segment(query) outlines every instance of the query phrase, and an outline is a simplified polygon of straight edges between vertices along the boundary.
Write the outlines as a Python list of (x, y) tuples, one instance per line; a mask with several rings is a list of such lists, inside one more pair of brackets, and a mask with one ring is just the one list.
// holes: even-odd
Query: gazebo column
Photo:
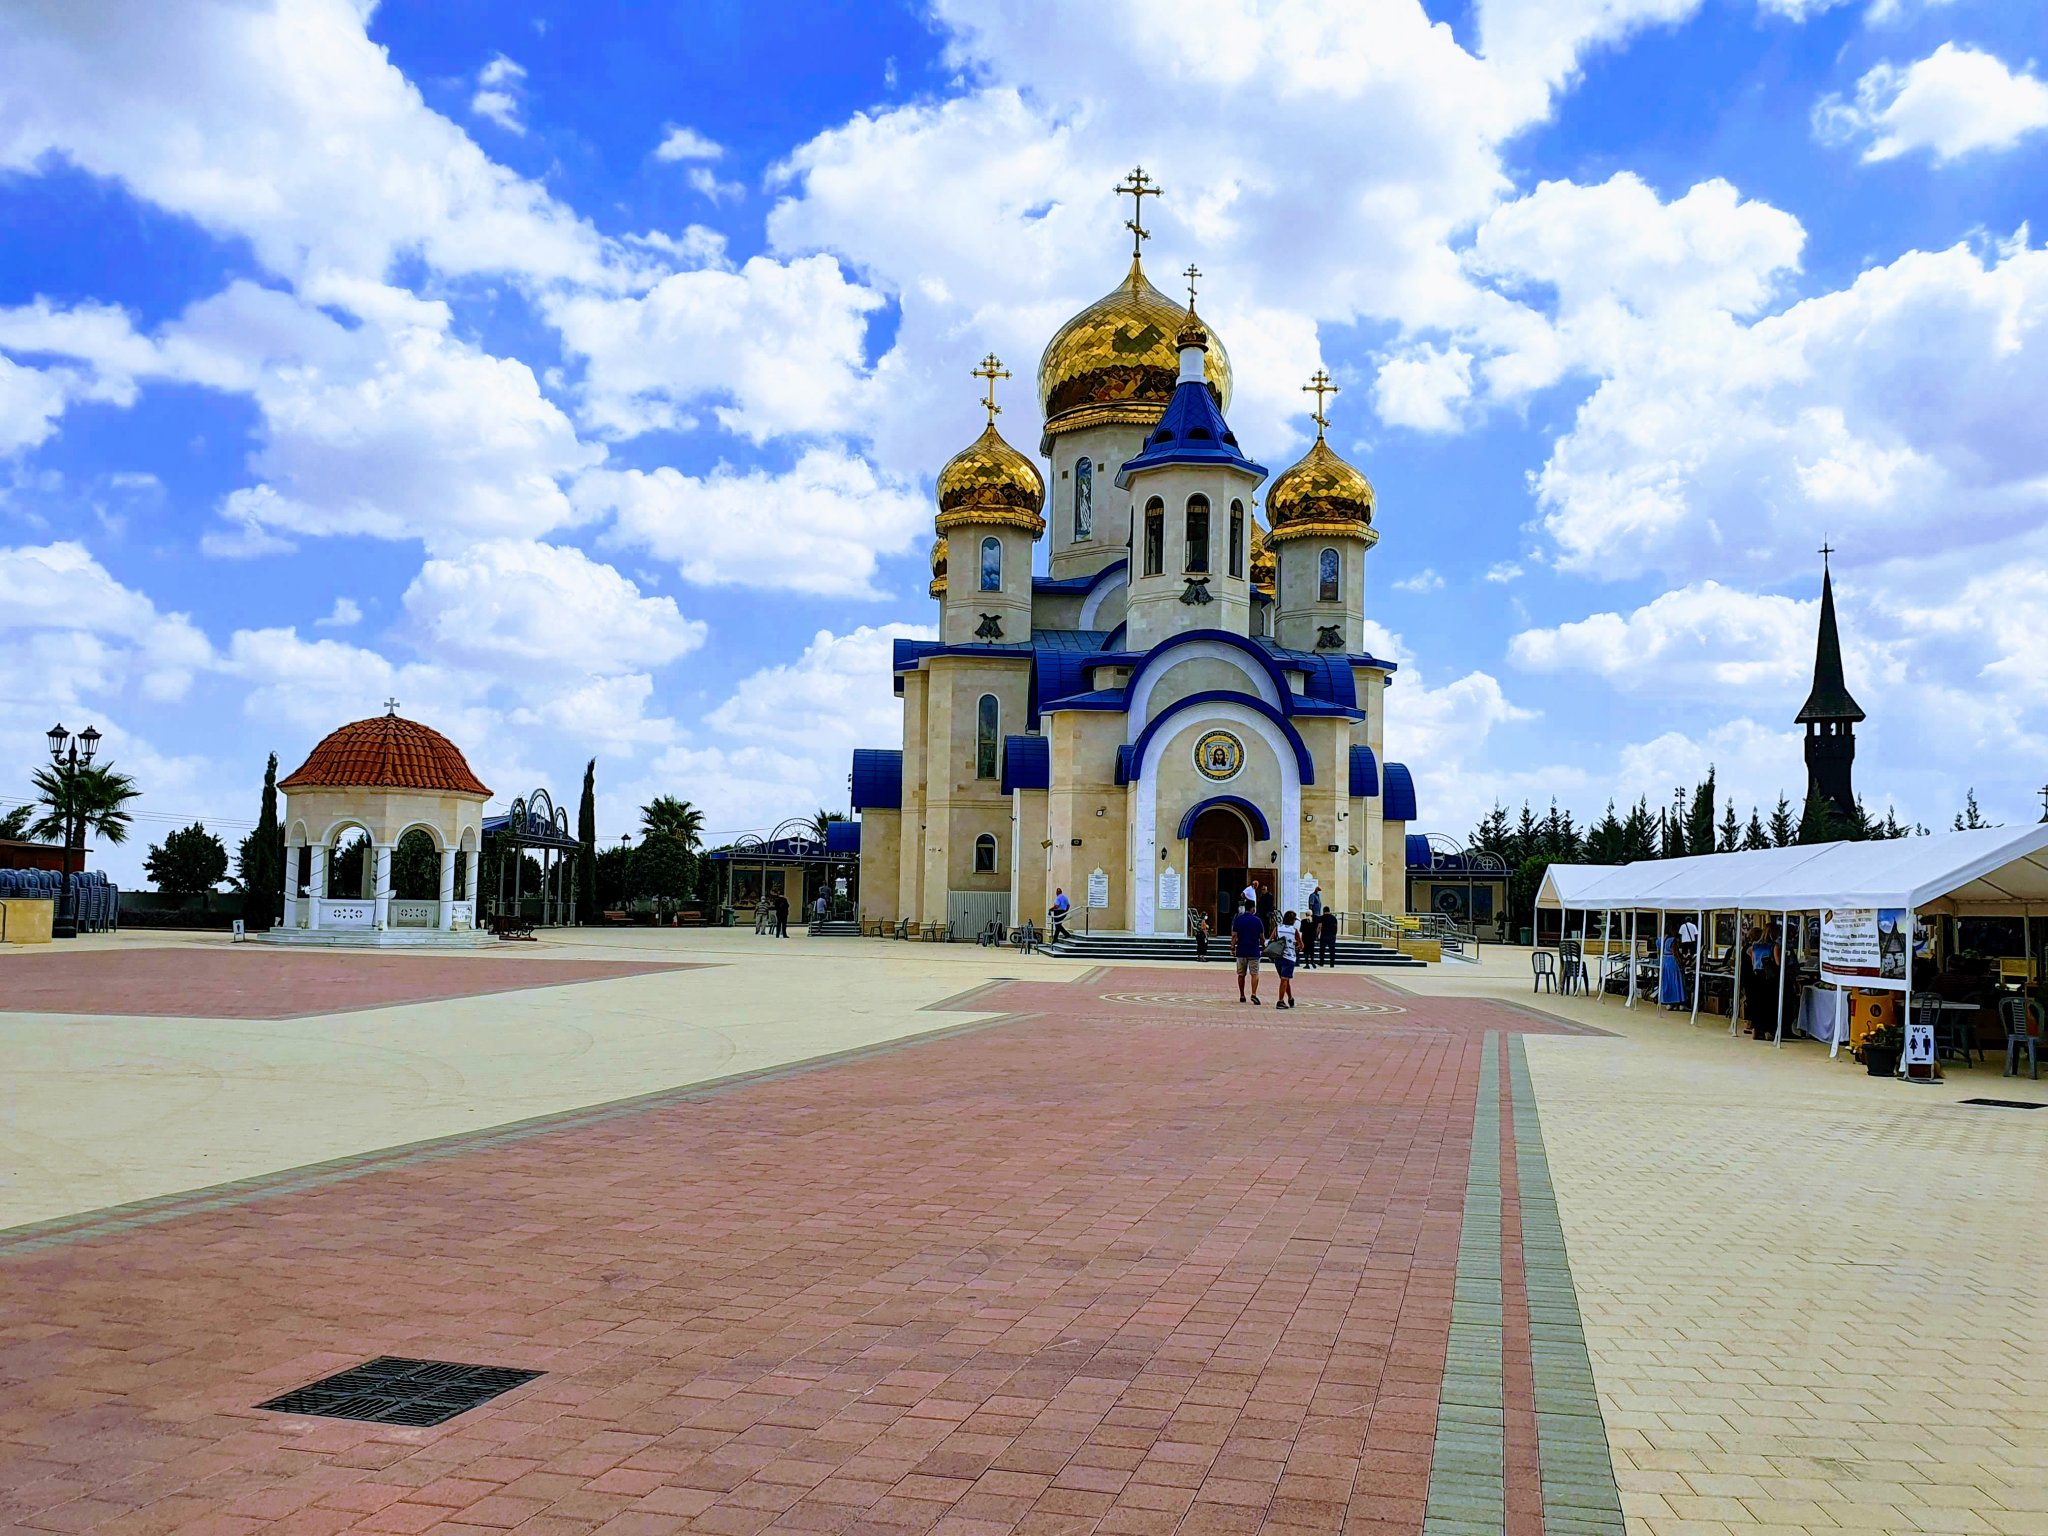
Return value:
[(373, 927), (381, 932), (389, 927), (389, 908), (392, 884), (391, 875), (391, 846), (382, 844), (373, 844), (374, 870), (374, 906)]
[(328, 850), (325, 845), (310, 848), (309, 883), (309, 929), (320, 929), (321, 902), (326, 895), (326, 871)]
[(299, 847), (288, 843), (284, 850), (284, 862), (282, 874), (282, 903), (280, 922), (282, 929), (289, 930), (296, 927), (298, 914), (297, 877), (299, 862)]
[(457, 853), (453, 846), (443, 850), (440, 857), (439, 902), (439, 916), (438, 925), (443, 931), (453, 929), (453, 911), (455, 876)]

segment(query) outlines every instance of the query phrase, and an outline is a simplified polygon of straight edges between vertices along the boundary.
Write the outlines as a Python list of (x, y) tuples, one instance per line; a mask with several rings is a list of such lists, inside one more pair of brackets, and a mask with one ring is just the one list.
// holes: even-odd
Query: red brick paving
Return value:
[[(783, 1532), (1042, 1533), (1417, 1532), (1425, 1499), (1482, 1035), (1536, 1022), (1490, 1004), (1402, 998), (1362, 977), (1316, 978), (1310, 997), (1401, 1002), (1393, 1016), (1103, 1003), (1106, 992), (1199, 994), (1222, 975), (1123, 969), (1071, 986), (1019, 983), (975, 999), (1020, 1019), (714, 1095), (0, 1261), (0, 1520), (22, 1530), (191, 1533), (255, 1531)], [(381, 1352), (524, 1366), (549, 1374), (440, 1428), (409, 1430), (258, 1412), (248, 1405)]]
[(190, 946), (9, 956), (0, 967), (0, 1011), (98, 1015), (286, 1019), (489, 994), (698, 967), (656, 962), (575, 961), (487, 955), (460, 957), (390, 954), (293, 952), (253, 944), (212, 948)]

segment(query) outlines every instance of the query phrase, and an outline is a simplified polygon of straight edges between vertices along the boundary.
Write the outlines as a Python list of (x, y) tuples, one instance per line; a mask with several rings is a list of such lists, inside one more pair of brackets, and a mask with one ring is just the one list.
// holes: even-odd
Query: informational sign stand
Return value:
[(232, 921), (232, 942), (243, 942), (246, 936), (246, 925), (244, 919), (237, 918)]
[(1908, 1022), (1905, 1027), (1902, 1073), (1907, 1081), (1929, 1083), (1942, 1081), (1937, 1059), (1932, 1025), (1917, 1022)]

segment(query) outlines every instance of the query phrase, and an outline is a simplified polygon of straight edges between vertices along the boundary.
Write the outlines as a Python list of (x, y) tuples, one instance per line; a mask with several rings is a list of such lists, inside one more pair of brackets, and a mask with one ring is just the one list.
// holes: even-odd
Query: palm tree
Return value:
[(14, 807), (0, 817), (0, 840), (11, 841), (24, 840), (28, 835), (31, 821), (35, 814), (35, 807), (30, 804), (22, 804)]
[(829, 839), (828, 827), (830, 823), (847, 821), (845, 813), (832, 812), (821, 808), (816, 812), (812, 823), (816, 841), (823, 846)]
[(40, 768), (32, 775), (39, 804), (46, 809), (28, 828), (34, 837), (63, 843), (75, 817), (84, 835), (97, 835), (112, 845), (124, 842), (133, 822), (124, 806), (140, 794), (130, 777), (102, 764), (77, 767), (67, 774), (52, 768)]
[(642, 807), (643, 838), (668, 837), (678, 842), (685, 851), (693, 851), (701, 845), (704, 822), (704, 814), (688, 802), (663, 794)]

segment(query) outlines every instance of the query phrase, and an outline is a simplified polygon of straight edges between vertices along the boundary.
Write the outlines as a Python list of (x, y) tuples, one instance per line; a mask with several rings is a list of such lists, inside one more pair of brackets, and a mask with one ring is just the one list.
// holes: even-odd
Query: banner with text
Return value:
[(1904, 990), (1907, 983), (1908, 914), (1905, 909), (1829, 909), (1821, 913), (1820, 958), (1823, 979), (1840, 985), (1874, 989)]

